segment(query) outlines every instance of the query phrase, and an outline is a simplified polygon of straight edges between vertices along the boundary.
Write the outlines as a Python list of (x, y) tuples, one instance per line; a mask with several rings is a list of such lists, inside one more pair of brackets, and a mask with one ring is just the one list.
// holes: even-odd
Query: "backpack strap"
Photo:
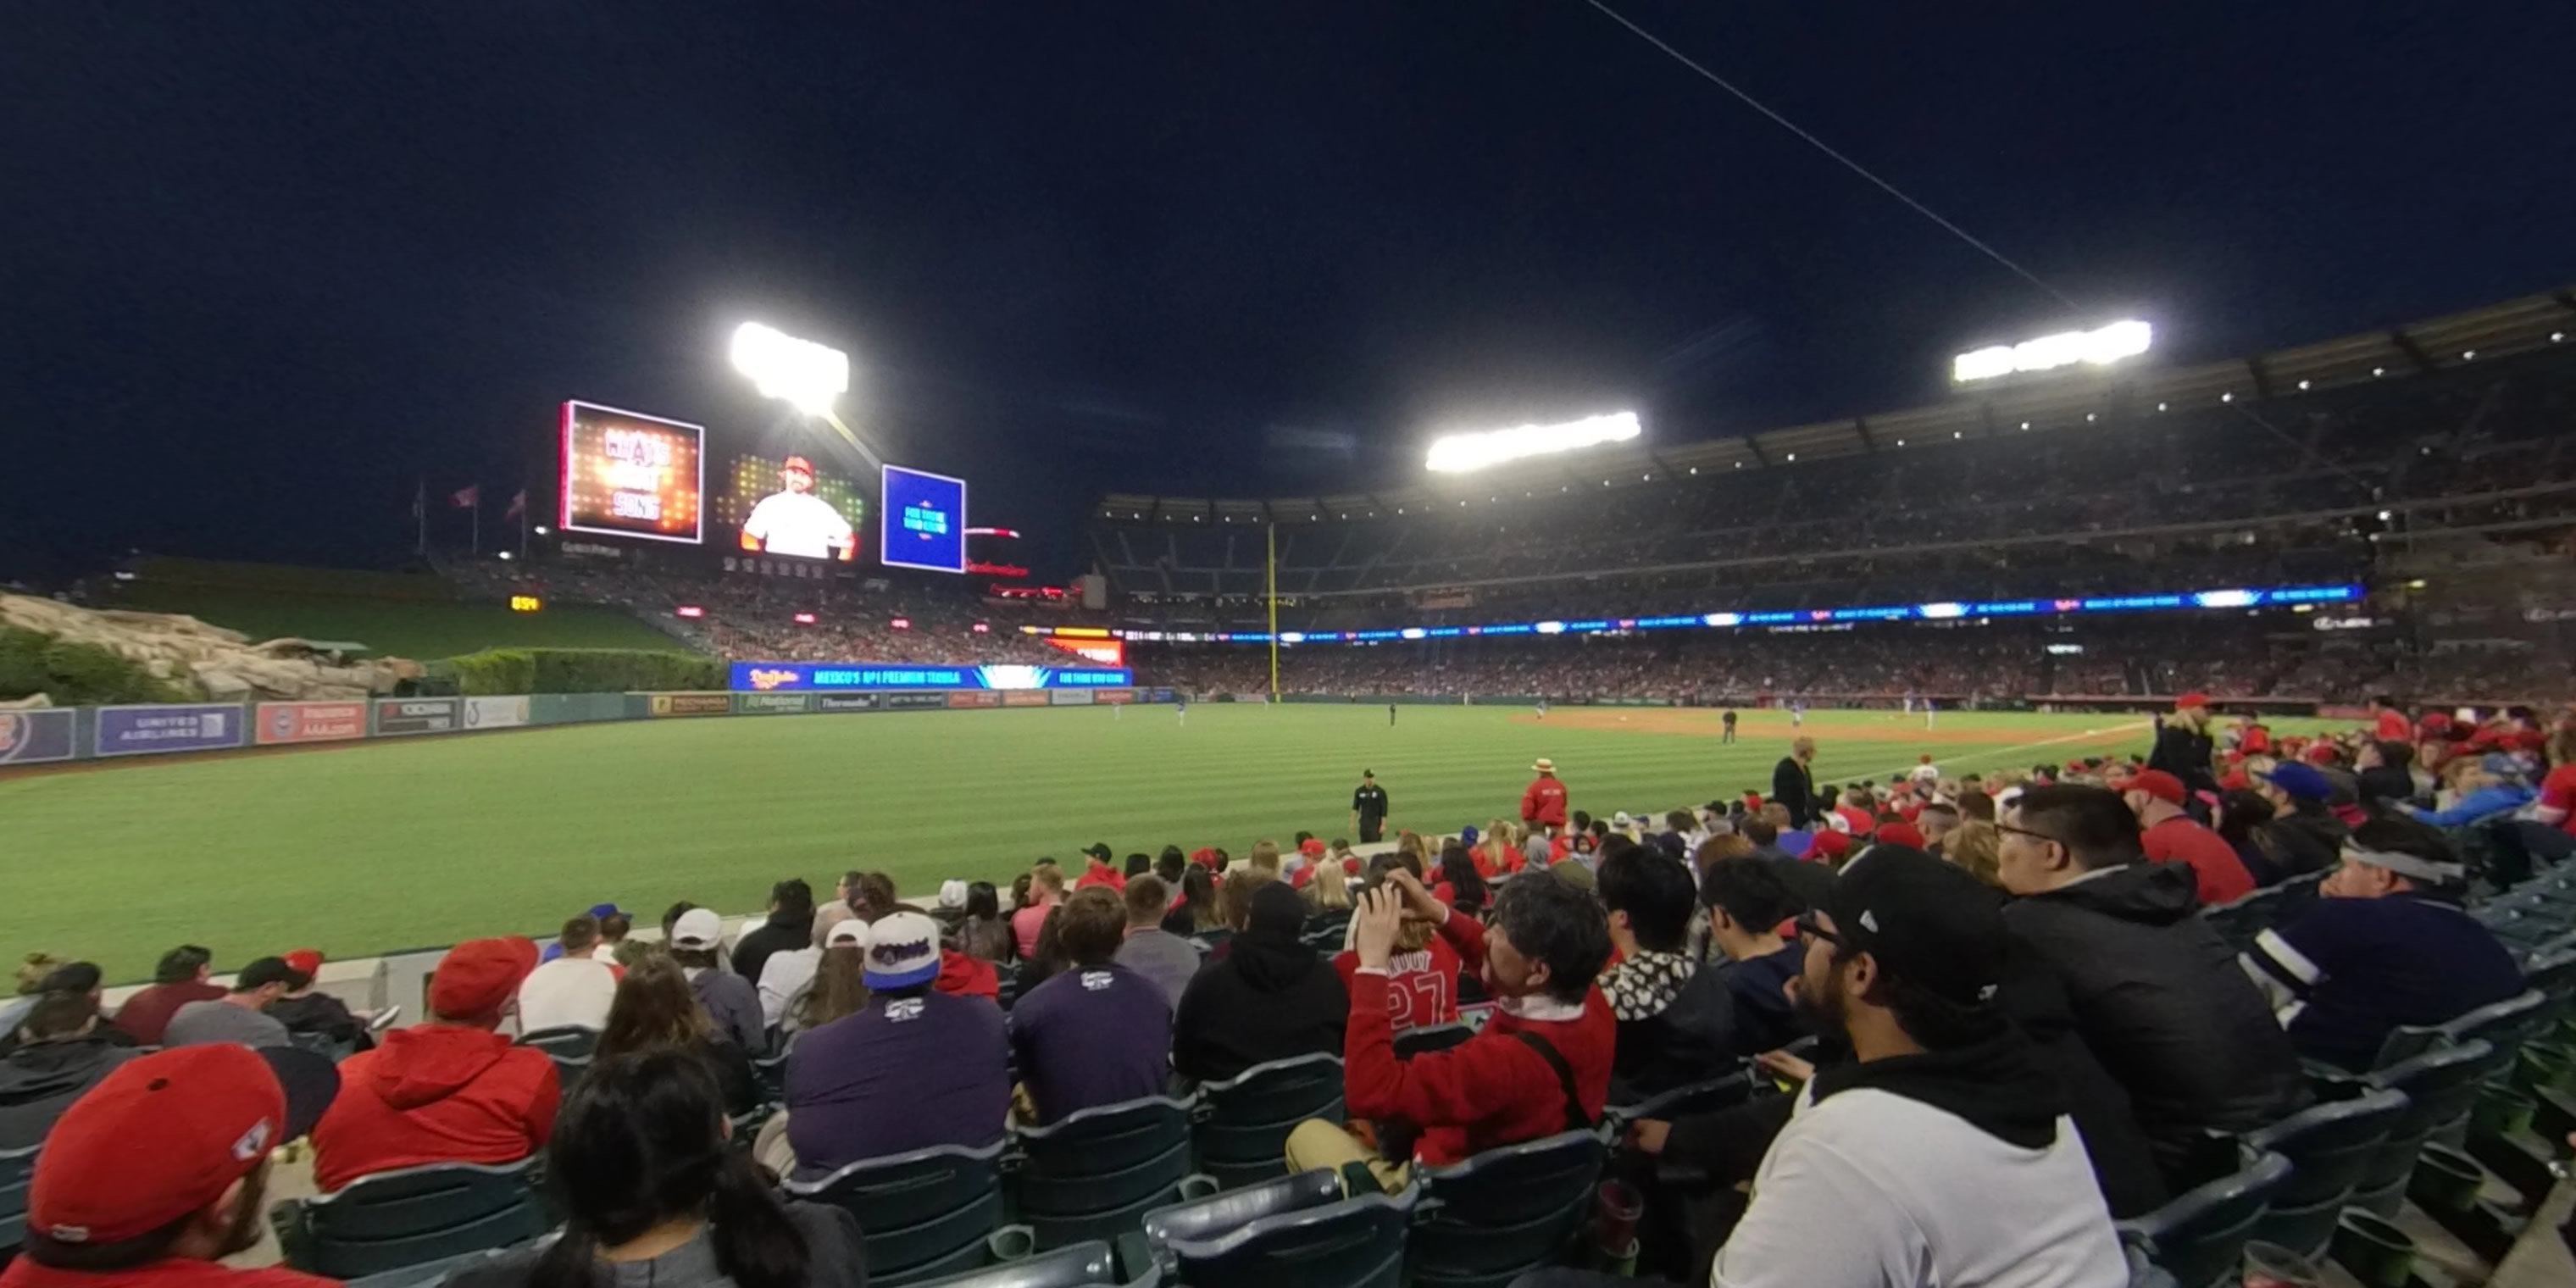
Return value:
[(1565, 1131), (1589, 1131), (1595, 1126), (1594, 1120), (1582, 1107), (1576, 1088), (1574, 1073), (1558, 1049), (1545, 1037), (1527, 1030), (1515, 1030), (1511, 1036), (1542, 1057), (1557, 1076), (1563, 1099), (1565, 1114)]

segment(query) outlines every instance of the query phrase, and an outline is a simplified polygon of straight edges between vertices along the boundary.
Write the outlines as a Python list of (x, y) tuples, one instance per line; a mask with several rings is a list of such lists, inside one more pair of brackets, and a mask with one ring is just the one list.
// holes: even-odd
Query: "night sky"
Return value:
[(1929, 401), (1957, 349), (2135, 313), (2157, 321), (2166, 358), (2195, 361), (2405, 321), (2576, 281), (2576, 155), (2563, 94), (2576, 5), (2490, 5), (1613, 2), (1649, 27), (2077, 299), (2072, 314), (1578, 2), (589, 4), (18, 2), (0, 32), (0, 575), (68, 576), (134, 547), (173, 553), (389, 567), (409, 548), (412, 486), (551, 489), (554, 408), (571, 396), (708, 424), (723, 450), (819, 445), (724, 365), (724, 336), (751, 317), (848, 350), (856, 384), (845, 413), (892, 459), (971, 477), (976, 521), (1022, 526), (1041, 573), (1068, 573), (1082, 509), (1106, 489), (1248, 496), (1411, 482), (1429, 430), (1632, 407), (1671, 442)]

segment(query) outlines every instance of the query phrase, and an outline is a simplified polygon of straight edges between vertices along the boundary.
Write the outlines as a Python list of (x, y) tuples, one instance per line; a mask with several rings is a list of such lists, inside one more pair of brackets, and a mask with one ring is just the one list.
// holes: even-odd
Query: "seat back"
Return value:
[(2339, 1213), (2360, 1186), (2369, 1167), (2409, 1106), (2402, 1092), (2379, 1089), (2350, 1100), (2318, 1105), (2242, 1137), (2241, 1145), (2250, 1152), (2280, 1154), (2292, 1163), (2292, 1173), (2274, 1196), (2254, 1236), (2313, 1257), (2330, 1243)]
[(317, 1031), (296, 1031), (289, 1034), (291, 1044), (297, 1048), (323, 1057), (336, 1064), (346, 1060), (355, 1052), (355, 1040), (334, 1039), (329, 1033)]
[(1274, 1179), (1286, 1173), (1285, 1144), (1289, 1132), (1302, 1121), (1316, 1118), (1339, 1123), (1344, 1117), (1343, 1066), (1338, 1055), (1317, 1054), (1256, 1065), (1229, 1081), (1202, 1085), (1199, 1119), (1195, 1132), (1198, 1169), (1228, 1188)]
[(579, 1026), (554, 1026), (522, 1035), (518, 1044), (542, 1050), (556, 1065), (560, 1085), (568, 1091), (590, 1065), (599, 1035), (599, 1031)]
[(1420, 1187), (1409, 1187), (1398, 1195), (1371, 1194), (1261, 1217), (1227, 1230), (1173, 1241), (1165, 1247), (1180, 1283), (1238, 1288), (1400, 1288), (1404, 1281), (1407, 1229)]
[(2530, 988), (2563, 1003), (2571, 996), (2576, 996), (2576, 948), (2544, 947), (2527, 958), (2523, 965), (2524, 978)]
[(1120, 1283), (1112, 1247), (1106, 1243), (1089, 1240), (1019, 1259), (927, 1282), (923, 1288), (1102, 1288)]
[(843, 1207), (860, 1219), (870, 1282), (884, 1285), (906, 1284), (972, 1269), (983, 1263), (986, 1235), (1001, 1223), (1003, 1204), (1001, 1177), (1001, 1142), (978, 1149), (944, 1146), (853, 1163), (817, 1181), (788, 1183), (782, 1188), (789, 1197)]
[(2145, 1239), (2155, 1264), (2167, 1271), (2185, 1288), (2204, 1288), (2234, 1279), (2238, 1274), (2244, 1246), (2294, 1169), (2289, 1159), (2272, 1152), (2258, 1155), (2246, 1169), (2187, 1191), (2146, 1216), (2119, 1225), (2125, 1237)]
[(1018, 1220), (1032, 1227), (1037, 1246), (1043, 1250), (1092, 1239), (1106, 1239), (1136, 1228), (1144, 1212), (1170, 1202), (1192, 1167), (1192, 1101), (1154, 1097), (1083, 1110), (1046, 1127), (1023, 1129), (1018, 1135), (1022, 1158), (1017, 1176)]
[(435, 1164), (365, 1176), (336, 1192), (278, 1205), (271, 1213), (290, 1266), (334, 1279), (353, 1279), (514, 1244), (537, 1237), (553, 1224), (536, 1194), (533, 1158), (507, 1165)]
[(2473, 1107), (2480, 1082), (2496, 1061), (2497, 1049), (2484, 1041), (2472, 1041), (2455, 1046), (2440, 1047), (2371, 1074), (2369, 1081), (2380, 1088), (2404, 1093), (2408, 1103), (2392, 1124), (2389, 1135), (2361, 1177), (2360, 1190), (2370, 1193), (2403, 1186), (2422, 1146), (2441, 1126), (2466, 1117)]
[(1489, 1151), (1454, 1165), (1421, 1170), (1423, 1201), (1412, 1230), (1411, 1268), (1417, 1283), (1498, 1288), (1527, 1270), (1553, 1261), (1567, 1250), (1589, 1211), (1608, 1151), (1598, 1131), (1573, 1131)]
[(22, 1244), (32, 1175), (41, 1145), (0, 1152), (0, 1255), (12, 1252)]
[(1160, 1250), (1179, 1240), (1206, 1240), (1264, 1218), (1336, 1202), (1343, 1198), (1339, 1172), (1320, 1168), (1151, 1210), (1142, 1218), (1142, 1231), (1149, 1245)]
[(2548, 1025), (2550, 1014), (2550, 997), (2542, 991), (2530, 989), (2514, 997), (2473, 1010), (2440, 1026), (2444, 1035), (2453, 1043), (2482, 1040), (2509, 1051), (2538, 1036)]
[(1399, 1059), (1406, 1059), (1421, 1054), (1445, 1050), (1463, 1043), (1474, 1036), (1475, 1029), (1461, 1022), (1417, 1027), (1396, 1035), (1394, 1042), (1395, 1053)]
[(1663, 1121), (1709, 1113), (1742, 1103), (1751, 1098), (1759, 1086), (1759, 1076), (1749, 1070), (1741, 1070), (1723, 1077), (1674, 1088), (1633, 1104), (1608, 1106), (1604, 1117), (1617, 1126), (1648, 1119)]
[(2228, 903), (2204, 909), (2202, 916), (2231, 948), (2241, 951), (2249, 947), (2254, 939), (2275, 920), (2288, 895), (2282, 887), (2275, 886), (2255, 890)]

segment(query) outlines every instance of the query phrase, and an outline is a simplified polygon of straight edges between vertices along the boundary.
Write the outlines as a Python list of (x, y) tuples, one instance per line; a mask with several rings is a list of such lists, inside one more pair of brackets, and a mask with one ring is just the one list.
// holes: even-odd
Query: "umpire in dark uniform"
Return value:
[(1382, 839), (1382, 833), (1389, 811), (1389, 795), (1374, 779), (1373, 771), (1364, 770), (1361, 783), (1355, 791), (1352, 803), (1353, 825), (1361, 843), (1376, 843)]

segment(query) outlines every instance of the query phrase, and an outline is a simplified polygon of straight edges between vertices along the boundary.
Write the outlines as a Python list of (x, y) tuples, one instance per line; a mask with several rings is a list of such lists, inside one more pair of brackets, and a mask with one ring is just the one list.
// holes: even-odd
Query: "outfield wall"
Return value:
[(0, 768), (438, 735), (609, 721), (923, 710), (960, 710), (1023, 706), (1118, 705), (1173, 701), (1172, 690), (1131, 688), (1006, 691), (983, 689), (874, 692), (649, 692), (456, 697), (384, 697), (356, 700), (202, 703), (52, 708), (0, 712)]

